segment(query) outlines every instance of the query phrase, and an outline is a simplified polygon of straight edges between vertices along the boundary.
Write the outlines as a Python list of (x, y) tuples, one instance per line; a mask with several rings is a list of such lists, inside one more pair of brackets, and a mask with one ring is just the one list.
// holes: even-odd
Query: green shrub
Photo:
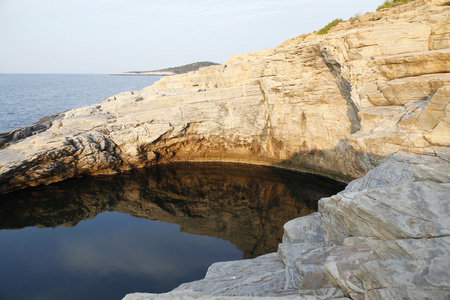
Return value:
[(358, 13), (353, 16), (354, 17), (349, 18), (349, 20), (348, 21), (352, 23), (352, 24), (357, 20), (360, 15), (360, 13)]
[[(399, 3), (404, 3), (402, 4), (409, 2), (409, 0), (385, 0), (383, 4), (378, 7), (377, 10), (378, 11), (382, 9), (391, 7)], [(335, 26), (339, 23), (344, 21), (341, 19), (335, 19), (328, 24), (323, 28), (318, 31), (317, 34), (322, 35), (326, 34), (331, 28)], [(359, 16), (359, 14), (354, 15), (356, 16), (350, 18), (349, 20), (353, 25), (353, 23)]]
[(388, 8), (396, 4), (401, 3), (406, 3), (410, 0), (385, 0), (385, 2), (377, 8), (377, 11), (382, 10), (380, 9)]
[(339, 23), (344, 21), (341, 19), (336, 19), (332, 21), (323, 28), (318, 31), (317, 34), (322, 35), (328, 33), (329, 30), (333, 27), (337, 25)]

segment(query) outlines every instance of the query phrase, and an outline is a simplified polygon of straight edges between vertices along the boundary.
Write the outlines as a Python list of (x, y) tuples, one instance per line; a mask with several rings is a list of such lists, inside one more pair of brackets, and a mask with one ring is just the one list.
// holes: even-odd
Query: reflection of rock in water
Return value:
[(343, 185), (327, 179), (315, 176), (278, 170), (273, 168), (231, 164), (176, 164), (132, 171), (130, 173), (113, 176), (77, 179), (48, 186), (29, 189), (1, 196), (5, 200), (0, 202), (0, 228), (9, 229), (30, 226), (46, 227), (61, 226), (73, 226), (82, 220), (95, 217), (99, 212), (110, 211), (123, 212), (135, 217), (179, 224), (183, 232), (212, 236), (227, 240), (236, 245), (243, 252), (245, 258), (253, 257), (276, 250), (282, 235), (282, 226), (288, 220), (316, 211), (318, 199), (334, 194), (342, 189)]

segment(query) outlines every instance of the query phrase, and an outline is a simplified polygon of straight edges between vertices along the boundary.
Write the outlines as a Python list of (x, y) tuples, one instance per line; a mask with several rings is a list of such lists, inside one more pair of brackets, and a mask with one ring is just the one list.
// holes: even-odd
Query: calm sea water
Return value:
[[(133, 171), (113, 176), (74, 179), (55, 184), (27, 189), (0, 196), (0, 299), (121, 299), (126, 293), (137, 292), (161, 293), (169, 291), (182, 283), (203, 278), (209, 266), (215, 262), (249, 258), (276, 251), (283, 233), (282, 225), (288, 220), (311, 213), (317, 209), (317, 199), (337, 193), (345, 187), (341, 184), (321, 177), (266, 168), (224, 164), (177, 164)], [(18, 75), (0, 74), (0, 131), (30, 124), (47, 115), (98, 102), (119, 92), (141, 89), (159, 79), (152, 77), (123, 77), (104, 75)]]
[(161, 77), (147, 76), (114, 76), (103, 74), (96, 75), (76, 74), (0, 74), (0, 132), (31, 124), (46, 116), (68, 110), (77, 107), (98, 103), (106, 98), (125, 91), (137, 91), (156, 82)]

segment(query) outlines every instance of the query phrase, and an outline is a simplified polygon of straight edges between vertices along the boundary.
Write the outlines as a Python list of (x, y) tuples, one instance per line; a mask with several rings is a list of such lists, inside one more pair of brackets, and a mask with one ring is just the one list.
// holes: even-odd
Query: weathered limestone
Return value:
[(210, 267), (204, 280), (183, 284), (175, 290), (200, 290), (207, 294), (212, 295), (231, 296), (244, 295), (259, 296), (296, 295), (298, 291), (292, 290), (284, 291), (285, 271), (283, 263), (278, 260), (278, 256), (274, 253), (261, 256), (255, 259), (221, 263), (215, 263)]
[[(345, 245), (341, 256), (333, 250), (325, 265), (326, 270), (347, 294), (358, 293), (370, 299), (396, 299), (404, 297), (412, 299), (425, 297), (442, 299), (450, 295), (448, 280), (450, 273), (445, 269), (450, 263), (448, 243), (450, 224), (450, 214), (449, 197), (450, 193), (449, 176), (450, 163), (438, 158), (407, 155), (397, 155), (384, 164), (370, 171), (364, 178), (354, 181), (342, 192), (330, 198), (324, 198), (319, 202), (323, 225), (328, 233), (327, 239), (336, 241)], [(365, 255), (357, 259), (358, 263), (353, 268), (353, 275), (356, 281), (347, 282), (342, 278), (347, 278), (339, 268), (347, 258), (353, 263), (352, 253), (365, 253)], [(348, 248), (350, 242), (354, 243), (356, 237), (360, 237), (356, 244), (356, 252)], [(344, 265), (344, 270), (350, 268)]]
[[(305, 299), (350, 297), (354, 299), (449, 298), (448, 238), (450, 229), (449, 199), (450, 123), (449, 110), (450, 88), (450, 9), (448, 0), (413, 0), (408, 3), (361, 16), (352, 22), (343, 22), (323, 36), (311, 34), (292, 39), (275, 48), (232, 57), (223, 65), (204, 68), (192, 73), (167, 77), (139, 92), (123, 93), (107, 99), (100, 104), (72, 110), (45, 120), (33, 126), (0, 134), (0, 192), (4, 193), (25, 187), (53, 182), (76, 176), (109, 173), (174, 161), (224, 161), (271, 165), (320, 173), (346, 181), (354, 179), (344, 192), (320, 201), (319, 213), (304, 219), (292, 221), (285, 226), (285, 238), (278, 251), (279, 263), (273, 254), (256, 260), (213, 266), (203, 281), (186, 285), (172, 293), (161, 295), (129, 295), (126, 299), (197, 298), (213, 297), (291, 296), (293, 291)], [(248, 279), (221, 281), (225, 277), (243, 276), (244, 268)]]

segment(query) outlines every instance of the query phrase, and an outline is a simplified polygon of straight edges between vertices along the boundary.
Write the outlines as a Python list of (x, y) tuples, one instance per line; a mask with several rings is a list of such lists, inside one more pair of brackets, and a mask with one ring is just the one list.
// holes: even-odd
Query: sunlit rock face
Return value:
[(383, 162), (393, 153), (402, 151), (448, 158), (449, 119), (448, 114), (450, 55), (448, 36), (448, 5), (439, 6), (426, 1), (414, 1), (392, 9), (362, 16), (353, 21), (340, 24), (324, 37), (311, 34), (290, 40), (276, 48), (231, 57), (224, 65), (207, 67), (191, 73), (166, 77), (139, 92), (126, 92), (107, 99), (99, 104), (76, 109), (45, 119), (41, 123), (1, 135), (0, 168), (1, 191), (5, 192), (26, 186), (57, 181), (80, 175), (111, 173), (170, 161), (236, 161), (304, 169), (345, 180), (362, 177), (367, 171)]
[(344, 188), (342, 184), (317, 176), (283, 171), (272, 168), (230, 164), (176, 164), (172, 165), (137, 170), (120, 175), (84, 178), (47, 186), (20, 191), (6, 195), (0, 203), (0, 229), (14, 229), (32, 226), (42, 227), (73, 226), (83, 220), (94, 218), (97, 214), (107, 211), (115, 211), (125, 213), (135, 217), (179, 224), (181, 231), (194, 234), (212, 236), (229, 241), (243, 251), (245, 259), (275, 251), (283, 234), (283, 224), (291, 219), (312, 213), (317, 210), (317, 200), (323, 197), (330, 196)]
[(102, 103), (72, 110), (44, 120), (39, 124), (1, 134), (0, 169), (1, 190), (5, 192), (26, 186), (57, 181), (80, 175), (109, 173), (171, 161), (235, 161), (274, 165), (308, 170), (345, 180), (358, 178), (396, 152), (403, 151), (448, 158), (449, 132), (448, 112), (450, 55), (448, 41), (448, 6), (438, 6), (426, 1), (414, 2), (388, 10), (361, 16), (354, 21), (340, 24), (327, 35), (319, 36), (312, 34), (293, 39), (274, 49), (234, 56), (224, 65), (208, 67), (195, 72), (167, 77), (139, 92), (126, 92), (107, 99)]

